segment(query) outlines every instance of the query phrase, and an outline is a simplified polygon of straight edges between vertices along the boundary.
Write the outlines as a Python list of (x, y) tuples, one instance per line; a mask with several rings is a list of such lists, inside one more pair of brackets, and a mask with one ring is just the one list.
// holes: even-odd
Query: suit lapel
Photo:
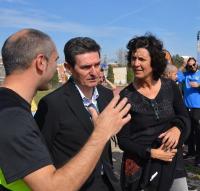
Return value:
[(70, 108), (74, 114), (81, 123), (85, 129), (86, 129), (88, 133), (91, 133), (93, 129), (93, 125), (91, 121), (90, 116), (88, 112), (85, 108), (82, 101), (81, 97), (77, 89), (72, 81), (73, 80), (69, 80), (66, 85), (65, 92), (65, 96), (66, 94), (68, 104)]
[(97, 100), (97, 101), (99, 112), (102, 112), (105, 107), (108, 103), (107, 104), (107, 99), (103, 96), (105, 96), (103, 91), (98, 87), (100, 86), (97, 86), (97, 91), (98, 89), (99, 96)]

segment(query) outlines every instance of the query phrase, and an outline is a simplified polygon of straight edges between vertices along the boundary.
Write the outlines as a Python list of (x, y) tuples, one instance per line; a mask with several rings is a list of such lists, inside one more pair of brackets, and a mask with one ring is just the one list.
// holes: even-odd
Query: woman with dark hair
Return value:
[(153, 191), (188, 191), (184, 166), (182, 155), (182, 145), (188, 134), (190, 127), (190, 123), (188, 114), (182, 101), (182, 97), (178, 88), (174, 81), (160, 77), (162, 76), (166, 66), (165, 53), (163, 50), (163, 43), (151, 34), (146, 34), (146, 35), (134, 38), (130, 40), (127, 46), (128, 50), (128, 64), (132, 67), (134, 74), (134, 81), (121, 92), (121, 97), (127, 97), (132, 106), (131, 110), (132, 120), (122, 129), (118, 135), (119, 146), (124, 152), (122, 164), (121, 181), (123, 190), (128, 191), (138, 190)]

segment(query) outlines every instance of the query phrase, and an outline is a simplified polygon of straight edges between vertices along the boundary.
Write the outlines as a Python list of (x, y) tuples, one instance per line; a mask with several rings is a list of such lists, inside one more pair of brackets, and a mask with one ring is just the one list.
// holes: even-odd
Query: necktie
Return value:
[[(88, 106), (88, 109), (90, 107), (94, 108), (97, 112), (98, 114), (99, 112), (99, 111), (97, 107), (94, 103), (90, 103)], [(104, 168), (102, 163), (101, 165), (101, 173), (100, 171), (101, 175), (104, 175)]]
[(94, 103), (90, 103), (88, 106), (88, 109), (90, 107), (94, 108), (97, 112), (98, 114), (99, 112), (99, 111), (97, 107)]

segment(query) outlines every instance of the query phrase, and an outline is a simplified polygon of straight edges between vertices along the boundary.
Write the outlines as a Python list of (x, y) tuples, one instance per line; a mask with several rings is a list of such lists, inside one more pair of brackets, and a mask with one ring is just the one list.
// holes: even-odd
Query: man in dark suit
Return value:
[[(57, 168), (61, 167), (65, 162), (69, 160), (83, 147), (93, 130), (93, 125), (88, 111), (88, 107), (92, 106), (99, 112), (101, 112), (113, 97), (112, 91), (100, 85), (99, 86), (100, 62), (100, 46), (92, 39), (85, 37), (78, 37), (72, 39), (66, 43), (64, 50), (66, 63), (65, 62), (65, 67), (73, 74), (66, 84), (59, 88), (42, 99), (39, 104), (38, 109), (35, 115), (35, 118), (44, 136), (53, 159), (54, 163)], [(80, 190), (83, 191), (118, 191), (120, 188), (118, 181), (113, 173), (111, 149), (110, 141), (108, 142), (92, 174)], [(80, 168), (84, 168), (81, 165)]]
[(0, 167), (0, 185), (0, 191), (5, 187), (11, 190), (58, 191), (74, 191), (79, 189), (84, 183), (92, 172), (96, 165), (105, 145), (111, 136), (115, 134), (131, 119), (130, 114), (127, 115), (131, 105), (127, 103), (127, 99), (123, 99), (119, 102), (119, 96), (115, 96), (105, 109), (98, 115), (95, 109), (89, 108), (94, 125), (94, 129), (87, 141), (84, 145), (71, 160), (66, 162), (61, 168), (56, 169), (54, 165), (41, 133), (31, 113), (31, 109), (30, 104), (37, 90), (47, 90), (49, 86), (49, 82), (53, 76), (56, 70), (56, 62), (58, 58), (58, 54), (55, 44), (49, 36), (41, 31), (34, 29), (23, 29), (8, 37), (4, 43), (1, 52), (6, 74), (5, 80), (0, 88)]

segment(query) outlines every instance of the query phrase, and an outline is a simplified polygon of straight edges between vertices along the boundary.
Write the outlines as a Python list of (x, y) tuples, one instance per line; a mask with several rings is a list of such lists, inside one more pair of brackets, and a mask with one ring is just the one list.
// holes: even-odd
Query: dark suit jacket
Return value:
[[(66, 83), (66, 84), (59, 88), (42, 99), (38, 105), (38, 109), (35, 115), (35, 118), (43, 134), (53, 159), (54, 164), (57, 168), (63, 165), (77, 153), (82, 147), (86, 142), (88, 138), (93, 130), (93, 125), (91, 121), (90, 116), (88, 112), (83, 105), (81, 97), (77, 89), (71, 79)], [(103, 163), (104, 172), (108, 178), (114, 190), (120, 190), (117, 178), (113, 175), (112, 159), (110, 140), (106, 145), (101, 157), (96, 166), (92, 174), (84, 185), (81, 189), (81, 191), (88, 190), (99, 190), (95, 186), (96, 177), (100, 176), (102, 165)], [(99, 95), (97, 102), (100, 113), (113, 97), (112, 91), (100, 85), (96, 87), (98, 88)]]

